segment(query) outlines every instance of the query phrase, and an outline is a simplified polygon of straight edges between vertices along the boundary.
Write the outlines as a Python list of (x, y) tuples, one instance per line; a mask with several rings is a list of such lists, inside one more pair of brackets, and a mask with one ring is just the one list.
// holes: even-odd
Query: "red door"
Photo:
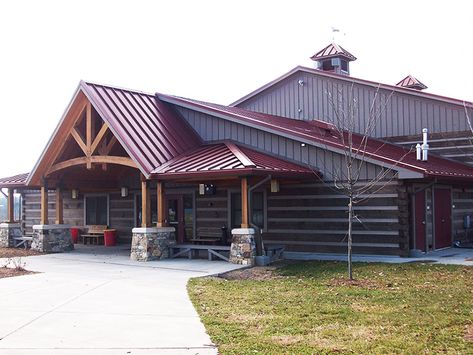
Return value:
[(451, 220), (451, 193), (450, 189), (434, 188), (434, 202), (435, 238), (435, 244), (434, 242), (435, 249), (438, 249), (452, 246), (452, 238), (451, 231), (452, 227)]
[(415, 249), (420, 250), (424, 252), (426, 251), (426, 215), (425, 194), (425, 190), (416, 193), (415, 196), (415, 239), (416, 243), (415, 245)]

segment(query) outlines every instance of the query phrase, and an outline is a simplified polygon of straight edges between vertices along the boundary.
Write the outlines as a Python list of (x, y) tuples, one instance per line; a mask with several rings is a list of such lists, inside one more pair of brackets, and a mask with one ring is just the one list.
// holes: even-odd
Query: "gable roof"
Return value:
[(340, 56), (352, 61), (356, 60), (357, 58), (349, 52), (340, 46), (335, 43), (331, 43), (326, 47), (321, 50), (312, 56), (310, 58), (315, 61), (324, 60), (322, 59), (332, 58)]
[(312, 74), (323, 77), (342, 80), (350, 83), (354, 83), (388, 90), (405, 94), (439, 101), (462, 106), (466, 105), (473, 108), (473, 103), (471, 102), (425, 92), (388, 84), (384, 84), (376, 82), (345, 75), (343, 75), (302, 66), (297, 66), (288, 72), (237, 100), (229, 105), (232, 106), (237, 106), (264, 91), (281, 82), (292, 75), (299, 72)]
[(298, 176), (319, 174), (311, 169), (297, 164), (285, 161), (231, 142), (220, 142), (207, 144), (197, 147), (171, 160), (167, 163), (162, 165), (152, 172), (153, 176), (161, 179), (181, 177), (187, 178), (200, 177), (235, 176), (247, 175), (270, 174), (277, 176), (284, 176), (293, 175)]
[[(160, 99), (173, 104), (216, 116), (248, 126), (260, 129), (313, 145), (342, 154), (345, 148), (341, 139), (331, 124), (317, 120), (309, 121), (298, 120), (246, 110), (241, 108), (221, 105), (161, 94), (157, 94)], [(360, 147), (360, 153), (364, 155), (367, 161), (383, 166), (389, 166), (396, 170), (405, 170), (422, 175), (413, 177), (431, 177), (446, 178), (473, 179), (473, 168), (459, 162), (453, 161), (430, 154), (427, 162), (417, 161), (415, 151), (410, 151), (397, 145), (373, 138), (368, 138), (366, 146), (361, 145), (362, 135), (353, 133), (354, 148)]]
[(201, 139), (175, 111), (165, 103), (157, 100), (154, 95), (132, 90), (124, 89), (81, 81), (74, 95), (72, 100), (38, 161), (27, 180), (27, 184), (38, 184), (41, 177), (48, 165), (52, 163), (55, 146), (61, 143), (61, 135), (67, 134), (73, 125), (74, 116), (71, 112), (77, 105), (78, 101), (84, 102), (88, 100), (102, 118), (108, 125), (110, 130), (143, 174), (148, 177), (153, 169), (193, 147), (201, 143)]

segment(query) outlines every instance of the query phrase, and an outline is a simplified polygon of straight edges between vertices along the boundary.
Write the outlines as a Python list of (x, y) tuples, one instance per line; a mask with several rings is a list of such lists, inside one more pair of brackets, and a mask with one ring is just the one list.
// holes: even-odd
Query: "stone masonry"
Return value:
[(239, 228), (232, 230), (232, 241), (230, 253), (230, 262), (235, 264), (248, 265), (252, 266), (255, 264), (256, 250), (256, 246), (254, 236), (255, 231), (251, 228)]
[(74, 246), (72, 240), (70, 228), (72, 226), (66, 225), (34, 225), (33, 228), (33, 235), (31, 247), (32, 250), (36, 250), (42, 252), (62, 252), (74, 250)]
[(164, 259), (169, 257), (169, 247), (175, 243), (175, 229), (172, 227), (154, 227), (150, 228), (133, 228), (133, 234), (130, 259), (137, 261), (148, 261)]
[(0, 247), (13, 247), (15, 246), (14, 239), (12, 238), (18, 237), (22, 237), (21, 225), (17, 223), (1, 223), (0, 226)]

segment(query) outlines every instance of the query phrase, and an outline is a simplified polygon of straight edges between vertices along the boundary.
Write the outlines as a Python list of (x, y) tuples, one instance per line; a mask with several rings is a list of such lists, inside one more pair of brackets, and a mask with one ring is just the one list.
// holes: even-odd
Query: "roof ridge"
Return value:
[(148, 96), (155, 96), (154, 94), (140, 90), (136, 89), (125, 88), (125, 87), (99, 83), (85, 80), (80, 80), (80, 84), (99, 86), (107, 88), (120, 90), (130, 92), (147, 95)]
[(236, 158), (246, 167), (256, 167), (256, 164), (241, 150), (239, 146), (232, 142), (228, 141), (224, 142), (223, 142)]

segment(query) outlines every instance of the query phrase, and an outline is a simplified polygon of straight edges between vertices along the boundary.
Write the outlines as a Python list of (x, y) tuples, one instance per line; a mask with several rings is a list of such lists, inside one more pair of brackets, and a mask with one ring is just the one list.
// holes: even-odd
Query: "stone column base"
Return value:
[(15, 245), (13, 237), (22, 237), (21, 225), (18, 223), (1, 223), (0, 226), (0, 247), (14, 247)]
[(58, 225), (33, 225), (33, 234), (31, 246), (31, 250), (36, 250), (40, 252), (61, 252), (70, 251), (74, 249), (70, 230), (71, 226), (69, 225), (62, 224)]
[(249, 265), (254, 266), (255, 262), (256, 252), (256, 246), (254, 238), (255, 230), (252, 228), (240, 228), (232, 230), (232, 242), (230, 252), (230, 257), (229, 261), (234, 264)]
[(170, 254), (169, 247), (175, 244), (175, 227), (151, 227), (149, 228), (135, 228), (131, 231), (133, 232), (130, 258), (135, 261), (147, 261), (158, 260), (168, 258)]

